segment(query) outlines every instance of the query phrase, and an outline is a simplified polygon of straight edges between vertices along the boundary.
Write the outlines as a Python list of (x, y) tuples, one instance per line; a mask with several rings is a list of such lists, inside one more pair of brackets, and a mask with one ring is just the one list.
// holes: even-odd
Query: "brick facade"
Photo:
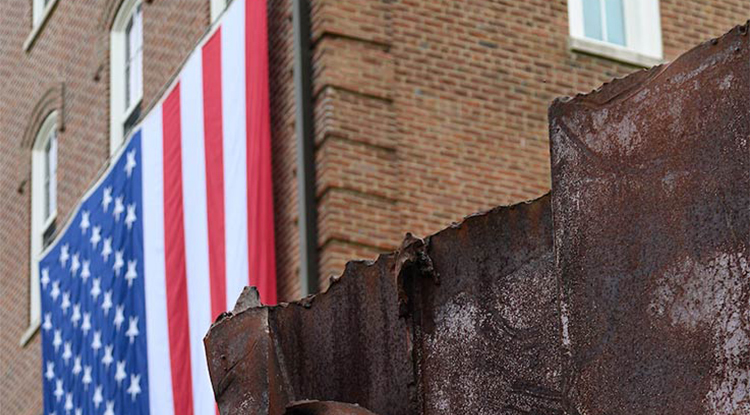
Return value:
[[(568, 28), (566, 0), (534, 0), (520, 1), (312, 0), (315, 129), (321, 286), (326, 285), (328, 276), (340, 274), (347, 259), (372, 257), (397, 245), (406, 231), (425, 236), (477, 210), (538, 196), (550, 188), (546, 109), (553, 97), (587, 90), (638, 68), (568, 50), (566, 41)], [(30, 147), (42, 117), (54, 109), (61, 111), (64, 130), (59, 134), (58, 223), (62, 222), (103, 167), (108, 154), (109, 93), (108, 28), (122, 0), (59, 1), (28, 53), (22, 47), (31, 30), (31, 0), (3, 0), (0, 4), (0, 178), (2, 184), (0, 260), (0, 369), (0, 413), (35, 414), (41, 413), (39, 336), (20, 348), (18, 342), (28, 325)], [(279, 299), (292, 299), (299, 295), (296, 161), (291, 0), (268, 0), (273, 165)], [(144, 109), (154, 102), (209, 25), (209, 0), (151, 0), (144, 3)], [(750, 17), (750, 4), (745, 0), (660, 0), (665, 59), (671, 59), (698, 42), (714, 37)]]

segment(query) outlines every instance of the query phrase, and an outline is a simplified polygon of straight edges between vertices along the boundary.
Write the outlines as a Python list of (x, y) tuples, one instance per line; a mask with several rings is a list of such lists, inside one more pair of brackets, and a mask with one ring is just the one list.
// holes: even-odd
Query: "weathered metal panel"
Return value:
[(722, 37), (698, 46), (672, 63), (617, 80), (588, 95), (555, 102), (550, 110), (556, 263), (561, 286), (562, 340), (569, 356), (565, 372), (565, 394), (570, 400), (570, 414), (750, 414), (750, 182), (750, 51), (747, 24)]
[(410, 304), (408, 318), (412, 323), (421, 402), (421, 414), (561, 414), (561, 360), (557, 306), (557, 289), (553, 272), (551, 213), (549, 195), (533, 202), (497, 208), (490, 212), (468, 218), (461, 223), (428, 238), (425, 243), (424, 252), (431, 262), (429, 276), (422, 271), (418, 277), (402, 276)]
[(397, 415), (409, 413), (409, 392), (412, 381), (412, 368), (407, 342), (405, 321), (398, 314), (398, 296), (394, 271), (394, 255), (382, 256), (375, 262), (349, 262), (343, 276), (333, 282), (327, 292), (302, 301), (269, 309), (269, 327), (279, 354), (284, 358), (282, 367), (294, 400), (310, 399), (356, 403), (376, 413)]
[(285, 413), (285, 415), (377, 415), (357, 405), (337, 402), (332, 402), (328, 401), (324, 402), (318, 401), (304, 401), (290, 404)]

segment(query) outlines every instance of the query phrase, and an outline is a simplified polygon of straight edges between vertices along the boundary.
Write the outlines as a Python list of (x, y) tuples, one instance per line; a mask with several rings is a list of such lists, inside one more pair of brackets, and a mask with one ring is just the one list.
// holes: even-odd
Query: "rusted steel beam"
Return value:
[(423, 240), (408, 236), (397, 253), (382, 256), (375, 262), (350, 262), (341, 278), (334, 280), (327, 292), (298, 302), (271, 307), (240, 307), (218, 319), (205, 340), (214, 391), (222, 414), (283, 414), (289, 402), (312, 399), (356, 404), (379, 414), (419, 414), (504, 412), (515, 410), (549, 414), (559, 413), (560, 398), (558, 322), (552, 265), (550, 200), (548, 196), (531, 203), (497, 209), (468, 218), (463, 222)]
[(404, 270), (401, 277), (409, 304), (406, 316), (412, 330), (417, 382), (422, 414), (561, 414), (561, 360), (557, 306), (557, 289), (553, 274), (552, 229), (549, 196), (532, 202), (498, 208), (486, 213), (467, 218), (464, 222), (429, 237), (424, 244), (424, 256), (430, 259), (429, 272)]
[(296, 402), (289, 405), (284, 415), (377, 415), (357, 405), (337, 402), (332, 402), (328, 401), (324, 402), (318, 401), (304, 401), (300, 402)]
[(750, 41), (747, 24), (681, 55), (675, 62), (614, 81), (591, 94), (554, 102), (549, 113), (552, 150), (553, 204), (557, 271), (561, 287), (563, 341), (568, 357), (564, 374), (568, 414), (750, 414), (750, 145)]

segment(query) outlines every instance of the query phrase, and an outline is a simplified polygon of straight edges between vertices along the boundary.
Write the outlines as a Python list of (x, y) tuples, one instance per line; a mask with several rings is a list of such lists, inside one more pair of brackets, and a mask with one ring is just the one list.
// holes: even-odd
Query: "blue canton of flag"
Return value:
[(147, 349), (143, 269), (144, 258), (142, 216), (141, 132), (132, 138), (111, 169), (84, 200), (69, 225), (45, 253), (39, 264), (41, 288), (42, 322), (42, 363), (44, 406), (45, 414), (145, 414), (149, 413)]

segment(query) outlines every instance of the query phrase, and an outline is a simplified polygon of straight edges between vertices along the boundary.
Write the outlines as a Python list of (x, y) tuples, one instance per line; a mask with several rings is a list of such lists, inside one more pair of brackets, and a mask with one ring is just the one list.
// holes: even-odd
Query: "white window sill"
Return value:
[(663, 58), (650, 56), (628, 48), (592, 39), (570, 36), (568, 40), (569, 49), (577, 52), (581, 52), (632, 65), (647, 68), (664, 63)]
[(41, 322), (38, 318), (37, 320), (33, 321), (24, 333), (21, 338), (19, 342), (20, 347), (24, 347), (33, 337), (38, 331), (40, 327)]
[(25, 41), (23, 45), (23, 51), (28, 52), (41, 32), (51, 14), (58, 2), (58, 0), (52, 0), (46, 7), (38, 21), (35, 24), (31, 32)]

